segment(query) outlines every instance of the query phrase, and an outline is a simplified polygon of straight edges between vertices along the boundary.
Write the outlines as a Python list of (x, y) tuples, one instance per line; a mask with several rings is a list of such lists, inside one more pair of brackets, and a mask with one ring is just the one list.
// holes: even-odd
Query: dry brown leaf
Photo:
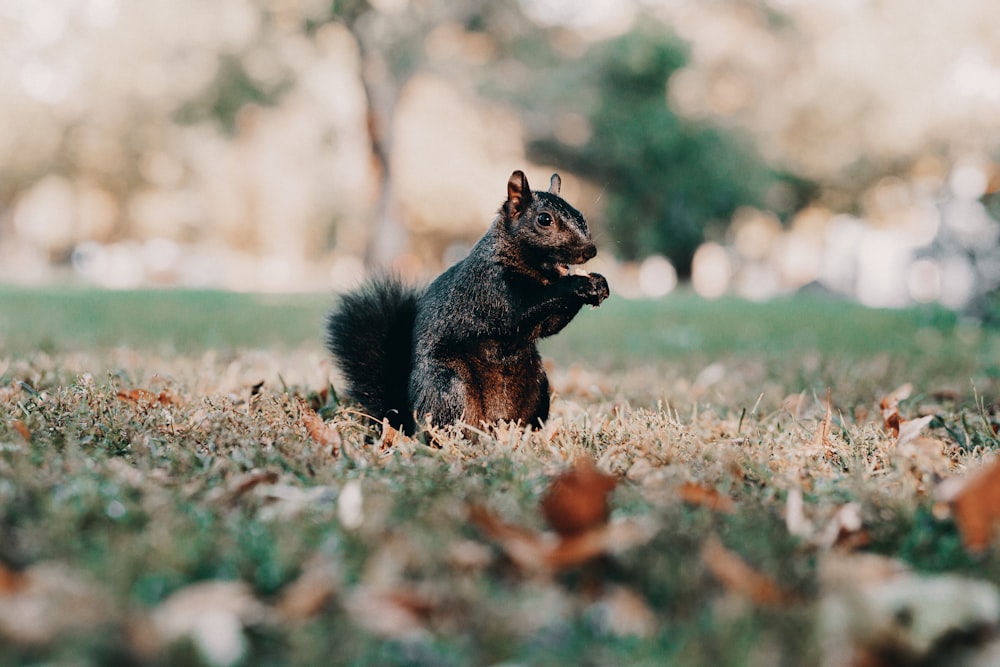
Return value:
[(156, 395), (148, 390), (142, 389), (133, 389), (131, 390), (121, 390), (117, 392), (117, 398), (123, 401), (135, 404), (150, 404), (156, 401)]
[(26, 583), (26, 576), (21, 572), (8, 567), (0, 562), (0, 596), (15, 593), (21, 589)]
[(266, 520), (287, 520), (304, 512), (312, 510), (321, 505), (331, 505), (338, 496), (336, 489), (329, 486), (301, 486), (290, 484), (277, 483), (273, 484), (259, 484), (253, 487), (252, 494), (263, 502), (259, 516)]
[(547, 543), (544, 535), (523, 527), (505, 522), (484, 507), (477, 505), (471, 505), (468, 510), (470, 521), (491, 540), (497, 543), (517, 566), (526, 571), (542, 571), (548, 568), (548, 555), (554, 546), (551, 538)]
[(977, 553), (985, 550), (993, 537), (1000, 519), (1000, 461), (996, 461), (972, 474), (954, 495), (951, 500), (952, 513), (961, 533), (965, 547), (970, 551)]
[[(930, 437), (918, 436), (902, 440), (905, 423), (900, 438), (902, 442), (897, 448), (897, 459), (908, 464), (909, 470), (917, 482), (916, 491), (923, 494), (939, 480), (950, 473), (954, 462), (948, 453), (951, 447), (947, 442)], [(907, 466), (899, 466), (899, 470), (905, 470)], [(947, 506), (942, 506), (947, 513)]]
[(590, 458), (579, 458), (570, 469), (557, 477), (552, 481), (541, 503), (541, 508), (543, 515), (551, 527), (559, 534), (565, 536), (576, 535), (607, 522), (610, 512), (607, 498), (617, 483), (617, 479), (599, 470)]
[(11, 428), (15, 431), (27, 442), (29, 442), (31, 438), (31, 433), (29, 429), (23, 421), (18, 419), (11, 419), (8, 423)]
[(599, 470), (590, 458), (581, 458), (568, 470), (555, 478), (549, 486), (541, 503), (541, 511), (556, 534), (540, 533), (505, 522), (482, 506), (474, 505), (469, 508), (469, 519), (488, 537), (499, 544), (515, 564), (525, 571), (538, 573), (556, 571), (581, 565), (603, 554), (623, 549), (650, 538), (654, 531), (635, 521), (624, 521), (608, 524), (610, 512), (608, 497), (617, 484), (617, 479)]
[(391, 448), (402, 435), (400, 431), (392, 426), (387, 418), (383, 418), (382, 427), (381, 444), (382, 448)]
[(899, 436), (900, 418), (898, 407), (898, 403), (910, 396), (913, 389), (912, 383), (907, 383), (902, 385), (881, 399), (880, 406), (883, 419), (886, 429), (894, 436)]
[(807, 540), (812, 544), (824, 550), (828, 550), (835, 547), (845, 550), (852, 550), (865, 545), (870, 541), (870, 535), (863, 528), (861, 506), (856, 503), (847, 503), (837, 508), (821, 530), (817, 531), (816, 525), (805, 516), (803, 497), (800, 488), (791, 488), (788, 493), (785, 511), (786, 526), (790, 534)]
[(13, 379), (9, 385), (0, 387), (0, 404), (12, 404), (21, 394), (21, 388), (20, 383)]
[(655, 527), (650, 523), (628, 519), (624, 519), (599, 526), (584, 532), (561, 538), (543, 555), (545, 564), (550, 568), (557, 571), (582, 565), (602, 555), (620, 552), (649, 540), (655, 532)]
[(704, 543), (701, 550), (702, 560), (706, 567), (728, 592), (735, 593), (747, 598), (755, 604), (763, 606), (785, 605), (793, 601), (792, 597), (780, 588), (774, 580), (758, 572), (745, 562), (739, 555), (725, 547), (717, 536), (712, 535)]
[(340, 587), (340, 573), (336, 563), (328, 558), (318, 555), (305, 562), (300, 576), (284, 589), (276, 606), (277, 610), (283, 617), (291, 619), (305, 619), (314, 616), (324, 609), (335, 597)]
[(145, 389), (137, 388), (135, 389), (118, 391), (116, 395), (120, 400), (136, 405), (143, 406), (148, 406), (153, 404), (170, 405), (177, 403), (174, 395), (166, 390), (156, 393)]
[(866, 545), (870, 540), (870, 536), (867, 531), (863, 529), (863, 522), (861, 514), (861, 506), (857, 503), (851, 502), (839, 507), (831, 518), (822, 532), (817, 539), (817, 545), (827, 550), (834, 547), (849, 551)]
[(300, 398), (301, 421), (309, 436), (318, 444), (324, 447), (330, 447), (332, 455), (338, 454), (342, 446), (342, 441), (339, 431), (333, 423), (325, 422), (304, 400)]
[(711, 510), (727, 514), (735, 513), (736, 505), (732, 498), (719, 492), (715, 489), (692, 482), (685, 482), (678, 490), (678, 494), (683, 501), (689, 504), (704, 507)]
[(628, 519), (612, 522), (571, 536), (559, 537), (551, 533), (540, 533), (503, 521), (481, 506), (471, 506), (469, 510), (470, 519), (485, 535), (498, 544), (517, 566), (527, 572), (544, 573), (576, 567), (604, 554), (620, 552), (648, 541), (656, 533), (656, 526), (650, 522)]
[(824, 418), (821, 422), (814, 435), (813, 443), (814, 447), (825, 449), (829, 454), (834, 449), (829, 439), (832, 423), (832, 403), (830, 393), (828, 390), (826, 412)]
[(373, 634), (392, 639), (407, 639), (417, 637), (425, 633), (428, 620), (434, 609), (434, 604), (428, 597), (413, 590), (402, 588), (387, 590), (362, 585), (357, 586), (345, 602), (345, 607), (353, 620), (360, 626)]
[(71, 634), (94, 632), (118, 622), (120, 614), (109, 593), (80, 572), (58, 563), (42, 562), (17, 573), (1, 566), (4, 583), (0, 589), (0, 638), (6, 638), (17, 644), (32, 645), (44, 644)]
[(231, 497), (236, 498), (245, 494), (261, 484), (274, 484), (278, 481), (279, 477), (278, 473), (274, 471), (258, 470), (252, 470), (250, 472), (240, 475), (229, 482), (228, 486)]

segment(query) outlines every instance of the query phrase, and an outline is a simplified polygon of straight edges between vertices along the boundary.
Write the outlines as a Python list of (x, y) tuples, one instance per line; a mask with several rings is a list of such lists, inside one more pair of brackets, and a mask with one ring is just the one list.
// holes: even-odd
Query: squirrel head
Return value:
[(571, 265), (584, 263), (596, 255), (596, 249), (583, 215), (559, 196), (561, 180), (558, 174), (552, 174), (548, 192), (532, 192), (523, 171), (513, 171), (507, 185), (507, 198), (501, 208), (498, 222), (500, 243), (499, 255), (501, 263), (513, 270), (533, 278), (544, 284), (549, 284), (569, 274)]

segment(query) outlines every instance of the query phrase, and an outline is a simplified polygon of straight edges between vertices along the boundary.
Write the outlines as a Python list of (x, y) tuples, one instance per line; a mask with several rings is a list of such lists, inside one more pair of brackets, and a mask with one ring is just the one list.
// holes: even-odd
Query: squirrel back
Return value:
[(462, 421), (473, 426), (503, 420), (536, 426), (548, 417), (550, 386), (536, 346), (537, 339), (558, 333), (586, 303), (597, 307), (609, 294), (607, 282), (601, 274), (571, 274), (570, 266), (584, 263), (597, 254), (583, 215), (559, 196), (560, 176), (553, 174), (548, 192), (532, 192), (523, 173), (515, 170), (508, 183), (507, 197), (496, 220), (465, 259), (452, 266), (422, 291), (403, 286), (398, 280), (378, 277), (343, 298), (339, 307), (328, 317), (328, 343), (348, 384), (348, 394), (376, 419), (386, 418), (410, 432), (427, 418), (439, 425)]

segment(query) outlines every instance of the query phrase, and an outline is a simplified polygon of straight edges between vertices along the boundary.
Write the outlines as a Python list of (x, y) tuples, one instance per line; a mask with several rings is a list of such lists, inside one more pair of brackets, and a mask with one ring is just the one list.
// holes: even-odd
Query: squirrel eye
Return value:
[(537, 220), (538, 224), (544, 227), (547, 227), (551, 225), (553, 221), (551, 215), (547, 213), (543, 212), (538, 215)]

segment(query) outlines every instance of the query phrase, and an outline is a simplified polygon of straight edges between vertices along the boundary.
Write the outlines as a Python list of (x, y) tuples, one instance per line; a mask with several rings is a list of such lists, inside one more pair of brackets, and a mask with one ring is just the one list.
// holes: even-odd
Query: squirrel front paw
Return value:
[(595, 307), (600, 305), (610, 294), (608, 283), (606, 279), (602, 274), (592, 273), (584, 276), (578, 276), (579, 281), (574, 290), (577, 295), (582, 298), (584, 302)]

